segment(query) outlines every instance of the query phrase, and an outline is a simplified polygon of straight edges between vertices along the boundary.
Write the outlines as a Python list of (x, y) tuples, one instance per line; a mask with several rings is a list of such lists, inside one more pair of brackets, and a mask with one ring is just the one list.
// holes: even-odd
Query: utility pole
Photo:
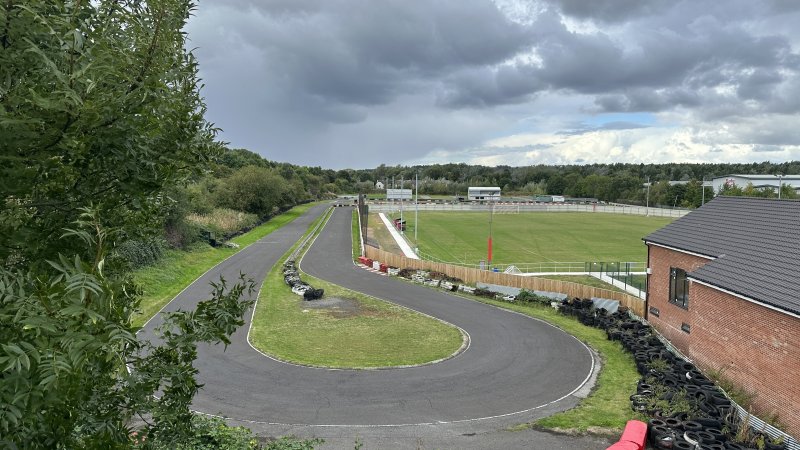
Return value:
[(648, 175), (647, 179), (646, 188), (647, 186), (646, 203), (646, 216), (649, 216), (649, 199), (650, 185), (651, 185), (650, 181), (650, 177)]
[(783, 174), (781, 173), (779, 174), (778, 175), (779, 179), (778, 194), (778, 199), (781, 199), (782, 184), (782, 180)]

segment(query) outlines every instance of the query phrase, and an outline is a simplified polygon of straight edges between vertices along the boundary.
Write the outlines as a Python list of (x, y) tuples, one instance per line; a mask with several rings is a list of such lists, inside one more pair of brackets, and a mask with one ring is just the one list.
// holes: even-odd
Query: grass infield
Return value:
[[(647, 252), (641, 238), (671, 222), (674, 219), (603, 213), (533, 212), (514, 214), (492, 214), (493, 264), (530, 264), (552, 262), (618, 261), (645, 261)], [(419, 213), (418, 246), (422, 253), (440, 261), (467, 264), (475, 264), (487, 258), (487, 244), (490, 216), (489, 212), (433, 212), (425, 211)], [(414, 220), (407, 220), (406, 238), (414, 239)]]
[[(461, 348), (463, 341), (462, 333), (455, 327), (411, 310), (355, 292), (304, 274), (303, 279), (314, 287), (326, 289), (323, 300), (305, 302), (283, 282), (282, 264), (277, 264), (268, 274), (261, 289), (249, 337), (250, 343), (263, 352), (280, 360), (305, 365), (334, 368), (372, 368), (424, 364), (451, 356)], [(282, 263), (291, 250), (280, 259)]]

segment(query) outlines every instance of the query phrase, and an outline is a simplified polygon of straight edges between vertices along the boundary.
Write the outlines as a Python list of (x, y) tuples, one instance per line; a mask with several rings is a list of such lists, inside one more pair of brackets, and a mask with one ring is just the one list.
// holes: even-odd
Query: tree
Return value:
[(272, 169), (254, 166), (246, 166), (233, 173), (230, 177), (224, 180), (217, 193), (217, 205), (255, 214), (262, 218), (267, 218), (273, 215), (283, 206), (292, 205), (291, 201), (286, 200), (285, 196), (290, 194), (290, 187), (284, 178), (279, 175)]
[(185, 37), (181, 30), (192, 9), (188, 0), (121, 1), (78, 1), (71, 2), (21, 1), (2, 2), (0, 9), (0, 187), (4, 200), (0, 205), (0, 260), (39, 261), (56, 258), (58, 252), (75, 253), (80, 243), (58, 239), (64, 226), (77, 220), (82, 206), (93, 204), (105, 226), (122, 229), (125, 233), (137, 235), (143, 223), (155, 217), (166, 200), (158, 194), (166, 187), (206, 168), (206, 162), (221, 150), (212, 143), (214, 130), (203, 118), (204, 106), (198, 91), (197, 66), (193, 56), (184, 50)]
[(114, 248), (138, 235), (160, 233), (166, 189), (210, 168), (206, 164), (221, 148), (213, 143), (214, 130), (203, 118), (204, 106), (198, 92), (197, 69), (193, 56), (185, 51), (185, 37), (181, 30), (193, 7), (188, 0), (106, 0), (61, 2), (35, 0), (0, 3), (0, 319), (0, 447), (45, 448), (126, 448), (133, 445), (127, 423), (135, 414), (148, 420), (142, 432), (152, 442), (182, 443), (193, 433), (189, 404), (198, 387), (192, 362), (199, 342), (225, 344), (251, 302), (239, 300), (253, 285), (244, 279), (229, 287), (223, 280), (215, 286), (211, 298), (199, 304), (196, 311), (166, 314), (160, 347), (138, 340), (130, 319), (138, 305), (138, 291), (120, 260), (113, 258)]

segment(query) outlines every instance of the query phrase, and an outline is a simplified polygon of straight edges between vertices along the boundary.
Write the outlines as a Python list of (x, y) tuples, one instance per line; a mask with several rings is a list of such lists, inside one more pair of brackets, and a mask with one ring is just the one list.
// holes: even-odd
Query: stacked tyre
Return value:
[(741, 418), (728, 397), (714, 382), (705, 376), (692, 364), (670, 351), (649, 326), (634, 318), (623, 308), (612, 314), (603, 309), (593, 308), (591, 300), (575, 299), (562, 302), (559, 309), (563, 314), (572, 316), (584, 324), (605, 330), (608, 339), (620, 342), (623, 347), (633, 355), (637, 370), (642, 377), (637, 385), (637, 392), (630, 397), (632, 409), (650, 417), (648, 424), (648, 438), (652, 447), (658, 449), (745, 450), (756, 449), (780, 450), (786, 447), (782, 444), (772, 443), (769, 437), (755, 430)]
[(319, 299), (323, 297), (324, 293), (324, 289), (315, 289), (306, 282), (302, 281), (294, 260), (288, 260), (284, 265), (283, 270), (284, 280), (287, 285), (289, 285), (294, 293), (303, 297), (306, 301)]

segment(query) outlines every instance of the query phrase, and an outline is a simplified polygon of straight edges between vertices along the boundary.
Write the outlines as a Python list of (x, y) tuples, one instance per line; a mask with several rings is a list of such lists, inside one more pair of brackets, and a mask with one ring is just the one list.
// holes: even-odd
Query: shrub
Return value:
[(189, 438), (182, 442), (141, 442), (137, 448), (159, 450), (254, 450), (258, 449), (271, 450), (313, 450), (314, 446), (323, 443), (322, 439), (303, 440), (291, 437), (286, 437), (267, 443), (264, 447), (260, 444), (249, 428), (229, 426), (220, 418), (195, 415), (192, 419), (193, 435)]
[(150, 265), (156, 262), (162, 255), (167, 242), (160, 238), (150, 238), (152, 239), (139, 240), (135, 239), (127, 240), (115, 248), (116, 256), (125, 262), (130, 268), (135, 269)]
[(168, 221), (165, 225), (164, 235), (165, 239), (170, 246), (175, 248), (186, 249), (192, 244), (201, 240), (202, 229), (200, 225), (195, 224), (182, 219), (178, 220)]
[(533, 303), (545, 305), (549, 305), (553, 301), (550, 297), (542, 296), (538, 295), (530, 291), (523, 289), (516, 297), (516, 301), (527, 303)]

